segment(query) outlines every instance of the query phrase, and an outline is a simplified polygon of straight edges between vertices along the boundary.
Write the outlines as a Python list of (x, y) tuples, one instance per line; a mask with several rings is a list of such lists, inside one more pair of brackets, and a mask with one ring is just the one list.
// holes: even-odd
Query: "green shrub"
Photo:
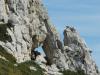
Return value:
[[(44, 75), (43, 72), (44, 70), (39, 67), (36, 63), (33, 62), (35, 61), (28, 61), (20, 64), (16, 64), (19, 66), (13, 66), (15, 65), (11, 62), (6, 61), (2, 59), (0, 59), (0, 75)], [(37, 71), (31, 70), (30, 69), (30, 68), (28, 67), (33, 66), (37, 69)]]
[(2, 59), (0, 59), (0, 75), (22, 75), (20, 71), (13, 65), (13, 63), (6, 61)]
[[(38, 67), (40, 66), (35, 63), (33, 62), (35, 61), (29, 61), (19, 64), (17, 68), (21, 70), (19, 71), (21, 71), (23, 75), (44, 75), (43, 72), (44, 70), (40, 67)], [(37, 71), (30, 70), (29, 67), (29, 66), (33, 66), (36, 67)]]

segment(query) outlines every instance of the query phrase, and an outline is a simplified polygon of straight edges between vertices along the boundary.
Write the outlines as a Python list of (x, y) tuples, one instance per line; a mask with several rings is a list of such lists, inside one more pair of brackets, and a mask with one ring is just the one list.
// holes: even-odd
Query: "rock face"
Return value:
[(45, 52), (47, 55), (49, 62), (51, 62), (51, 64), (56, 64), (56, 65), (60, 70), (69, 69), (73, 71), (79, 70), (83, 70), (87, 75), (99, 75), (99, 72), (97, 67), (94, 61), (92, 60), (91, 55), (91, 51), (87, 46), (84, 40), (80, 37), (78, 33), (75, 29), (74, 27), (70, 27), (68, 25), (64, 31), (64, 44), (61, 42), (59, 38), (56, 34), (48, 35), (45, 41), (44, 42), (43, 48)]
[[(31, 58), (34, 58), (34, 53), (33, 53), (35, 49), (41, 46), (45, 52), (48, 64), (52, 66), (47, 69), (49, 70), (48, 73), (49, 75), (51, 71), (55, 74), (53, 75), (60, 74), (57, 72), (53, 72), (52, 68), (56, 67), (55, 68), (54, 70), (58, 71), (60, 70), (64, 71), (63, 70), (71, 69), (69, 70), (75, 71), (79, 69), (84, 70), (85, 73), (89, 75), (99, 75), (97, 67), (95, 63), (92, 59), (91, 56), (91, 52), (89, 48), (87, 46), (85, 42), (81, 38), (75, 29), (72, 27), (67, 26), (65, 30), (64, 31), (64, 45), (63, 43), (60, 39), (59, 33), (56, 30), (56, 29), (50, 22), (47, 12), (42, 3), (41, 0), (0, 0), (0, 27), (3, 31), (0, 31), (0, 40), (0, 44), (7, 52), (11, 54), (16, 58), (18, 63), (25, 62), (23, 61), (31, 60)], [(4, 31), (5, 33), (3, 33)], [(5, 29), (2, 29), (3, 28)]]
[[(44, 7), (43, 6), (41, 1), (39, 0), (0, 0), (0, 25), (3, 24), (7, 24), (7, 26), (10, 25), (10, 28), (7, 27), (7, 33), (10, 37), (11, 36), (12, 41), (11, 42), (7, 41), (6, 42), (0, 41), (0, 45), (1, 45), (10, 53), (16, 57), (18, 63), (19, 61), (19, 63), (27, 60), (30, 60), (31, 52), (32, 49), (34, 49), (40, 45), (41, 45), (44, 40), (45, 40), (47, 32), (47, 27), (46, 29), (45, 22), (43, 21), (48, 20), (47, 12), (46, 12)], [(2, 38), (1, 36), (0, 38)]]
[(84, 70), (85, 73), (89, 75), (98, 75), (98, 69), (94, 61), (92, 60), (91, 55), (91, 51), (87, 46), (85, 42), (79, 35), (76, 30), (72, 27), (67, 26), (65, 30), (64, 31), (64, 49), (65, 47), (64, 51), (65, 49), (65, 54), (68, 58), (68, 61), (67, 61), (69, 65), (69, 69), (74, 69), (72, 70), (76, 69), (80, 69)]

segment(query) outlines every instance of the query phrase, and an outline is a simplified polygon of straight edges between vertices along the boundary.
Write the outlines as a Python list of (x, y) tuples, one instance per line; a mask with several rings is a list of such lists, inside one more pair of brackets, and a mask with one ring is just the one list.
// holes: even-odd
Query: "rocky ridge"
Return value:
[[(76, 71), (80, 69), (84, 71), (87, 75), (99, 75), (99, 72), (97, 67), (94, 61), (92, 60), (91, 55), (91, 51), (87, 46), (84, 40), (80, 37), (78, 33), (75, 29), (76, 28), (67, 26), (64, 30), (63, 35), (64, 33), (64, 39), (63, 43), (60, 39), (59, 33), (57, 31), (53, 24), (51, 24), (48, 14), (46, 10), (41, 1), (42, 0), (0, 0), (0, 46), (2, 46), (7, 52), (11, 54), (16, 58), (18, 64), (19, 63), (29, 60), (37, 58), (34, 56), (38, 54), (39, 53), (35, 54), (34, 52), (36, 48), (41, 47), (42, 47), (46, 55), (46, 61), (44, 63), (40, 63), (43, 61), (40, 61), (39, 65), (43, 68), (45, 69), (46, 67), (46, 74), (49, 75), (60, 75), (62, 74), (58, 72), (61, 71), (63, 71), (68, 69), (72, 71)], [(47, 60), (48, 64), (48, 65), (52, 65), (51, 66), (47, 66), (46, 63)], [(38, 62), (35, 63), (38, 63), (40, 59), (39, 60), (37, 59)], [(42, 59), (41, 56), (40, 58)], [(45, 60), (44, 58), (43, 60)]]

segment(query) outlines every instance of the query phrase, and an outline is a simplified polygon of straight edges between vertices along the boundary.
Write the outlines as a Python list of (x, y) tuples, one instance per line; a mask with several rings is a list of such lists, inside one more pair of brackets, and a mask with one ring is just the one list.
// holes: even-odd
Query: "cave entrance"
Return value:
[(42, 39), (38, 36), (40, 35), (34, 35), (32, 38), (32, 42), (33, 42), (31, 50), (31, 59), (34, 60), (35, 60), (38, 55), (41, 55), (45, 57), (45, 54), (43, 48), (42, 49), (43, 44), (43, 40), (40, 40)]
[(46, 56), (42, 47), (40, 46), (34, 50), (40, 52), (40, 54), (43, 54), (41, 55)]
[(43, 46), (40, 46), (36, 48), (31, 50), (31, 59), (34, 60), (35, 60), (37, 56), (42, 55), (44, 57), (46, 57), (46, 55), (42, 47)]

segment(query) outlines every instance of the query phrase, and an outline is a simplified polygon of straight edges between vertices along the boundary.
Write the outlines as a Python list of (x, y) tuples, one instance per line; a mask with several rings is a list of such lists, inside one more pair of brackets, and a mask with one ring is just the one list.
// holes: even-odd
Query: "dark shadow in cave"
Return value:
[(43, 55), (45, 57), (46, 56), (43, 49), (42, 50), (42, 46), (38, 46), (40, 47), (34, 48), (31, 50), (31, 59), (34, 60), (35, 60), (38, 55)]

